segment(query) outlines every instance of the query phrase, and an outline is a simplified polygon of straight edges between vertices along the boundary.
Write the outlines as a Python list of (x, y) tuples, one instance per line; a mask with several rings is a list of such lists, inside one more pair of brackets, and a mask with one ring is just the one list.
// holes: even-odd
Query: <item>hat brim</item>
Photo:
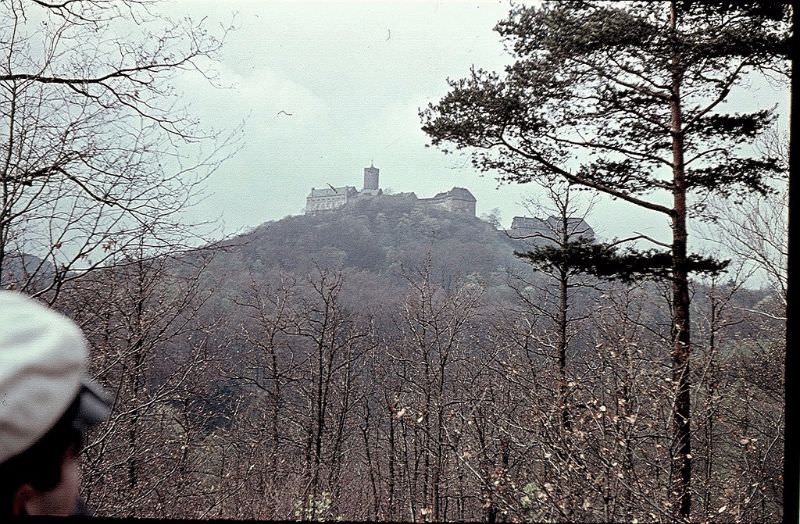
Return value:
[(72, 423), (73, 428), (83, 433), (100, 423), (108, 419), (111, 411), (111, 405), (109, 396), (98, 384), (90, 380), (86, 379), (81, 382), (80, 389), (78, 394), (79, 398), (79, 405), (78, 410)]

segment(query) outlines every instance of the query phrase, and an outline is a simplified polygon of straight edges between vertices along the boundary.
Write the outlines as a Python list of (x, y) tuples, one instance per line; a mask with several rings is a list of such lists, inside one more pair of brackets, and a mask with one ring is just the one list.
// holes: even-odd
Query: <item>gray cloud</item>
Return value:
[[(211, 2), (183, 0), (162, 8), (172, 16), (208, 17), (209, 24), (228, 23), (234, 12), (237, 29), (229, 37), (220, 63), (215, 66), (225, 89), (214, 88), (197, 75), (178, 78), (178, 87), (202, 122), (220, 129), (245, 120), (243, 149), (216, 172), (208, 182), (209, 196), (189, 214), (192, 218), (223, 217), (226, 232), (233, 232), (288, 215), (300, 213), (310, 188), (332, 185), (360, 185), (362, 169), (372, 161), (381, 169), (381, 186), (428, 196), (456, 185), (467, 187), (476, 195), (478, 215), (499, 207), (506, 225), (514, 215), (525, 213), (521, 202), (537, 191), (535, 186), (499, 186), (489, 175), (481, 178), (464, 157), (446, 155), (425, 146), (427, 139), (421, 131), (417, 110), (447, 93), (446, 78), (464, 76), (472, 65), (500, 71), (509, 59), (492, 27), (509, 12), (507, 1), (374, 2)], [(589, 219), (599, 234), (608, 237), (629, 235), (631, 224), (654, 237), (668, 238), (667, 220), (628, 205), (602, 198)], [(764, 86), (764, 96), (780, 97), (777, 90)], [(752, 94), (737, 98), (744, 106)]]

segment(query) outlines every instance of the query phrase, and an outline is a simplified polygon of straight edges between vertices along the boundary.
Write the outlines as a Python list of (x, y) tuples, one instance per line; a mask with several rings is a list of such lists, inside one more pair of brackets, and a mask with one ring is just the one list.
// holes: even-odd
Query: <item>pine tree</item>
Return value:
[(587, 269), (601, 276), (658, 276), (671, 280), (672, 321), (673, 439), (671, 479), (672, 509), (677, 518), (688, 518), (691, 512), (690, 361), (689, 275), (694, 271), (719, 272), (725, 263), (688, 252), (688, 220), (698, 217), (705, 198), (712, 194), (730, 198), (742, 192), (769, 193), (768, 177), (779, 173), (779, 160), (755, 153), (748, 145), (775, 120), (775, 106), (748, 113), (725, 112), (723, 105), (751, 74), (764, 74), (781, 79), (787, 74), (787, 55), (790, 47), (789, 6), (768, 2), (700, 2), (674, 0), (662, 2), (552, 2), (539, 7), (518, 6), (496, 27), (515, 59), (503, 74), (473, 68), (468, 77), (450, 81), (450, 93), (421, 112), (423, 128), (435, 146), (470, 150), (475, 168), (496, 173), (500, 180), (514, 183), (561, 178), (578, 187), (594, 190), (662, 215), (671, 224), (671, 242), (656, 242), (658, 248), (644, 251), (629, 248), (621, 253), (616, 246), (575, 246), (593, 253), (590, 261), (580, 252), (572, 260), (587, 260)]

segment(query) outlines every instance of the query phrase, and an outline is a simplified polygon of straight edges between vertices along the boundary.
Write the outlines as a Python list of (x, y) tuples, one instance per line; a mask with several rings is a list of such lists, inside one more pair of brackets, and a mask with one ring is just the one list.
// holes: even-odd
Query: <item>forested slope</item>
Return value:
[[(99, 304), (72, 311), (93, 342), (95, 372), (116, 398), (117, 411), (86, 455), (87, 495), (101, 514), (204, 517), (402, 520), (478, 520), (507, 515), (512, 520), (617, 520), (634, 516), (647, 520), (669, 520), (670, 404), (668, 281), (606, 282), (572, 273), (562, 301), (555, 272), (536, 271), (512, 254), (525, 246), (477, 218), (412, 207), (398, 199), (378, 198), (340, 211), (273, 221), (219, 245), (177, 256), (140, 260), (83, 280), (67, 294), (77, 304)], [(765, 293), (743, 288), (732, 274), (692, 284), (697, 358), (691, 372), (698, 387), (693, 406), (697, 464), (696, 491), (711, 515), (730, 510), (757, 520), (778, 514), (780, 500), (782, 327)], [(180, 505), (161, 504), (159, 497), (181, 499)], [(154, 491), (150, 476), (161, 479)]]
[(400, 197), (380, 196), (334, 211), (311, 215), (294, 216), (267, 223), (226, 243), (229, 249), (218, 257), (218, 261), (233, 270), (262, 271), (276, 269), (295, 271), (309, 271), (316, 266), (376, 273), (394, 279), (406, 268), (418, 265), (428, 258), (444, 269), (448, 278), (475, 273), (484, 278), (499, 278), (507, 267), (520, 267), (512, 252), (522, 245), (478, 218), (414, 205), (412, 201)]

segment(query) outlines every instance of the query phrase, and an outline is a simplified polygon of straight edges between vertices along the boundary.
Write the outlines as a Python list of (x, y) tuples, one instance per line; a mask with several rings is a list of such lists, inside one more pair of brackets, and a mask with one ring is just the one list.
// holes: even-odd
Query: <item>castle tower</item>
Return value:
[(365, 193), (377, 193), (379, 189), (379, 169), (373, 166), (371, 162), (371, 167), (364, 168), (364, 182), (363, 189)]

